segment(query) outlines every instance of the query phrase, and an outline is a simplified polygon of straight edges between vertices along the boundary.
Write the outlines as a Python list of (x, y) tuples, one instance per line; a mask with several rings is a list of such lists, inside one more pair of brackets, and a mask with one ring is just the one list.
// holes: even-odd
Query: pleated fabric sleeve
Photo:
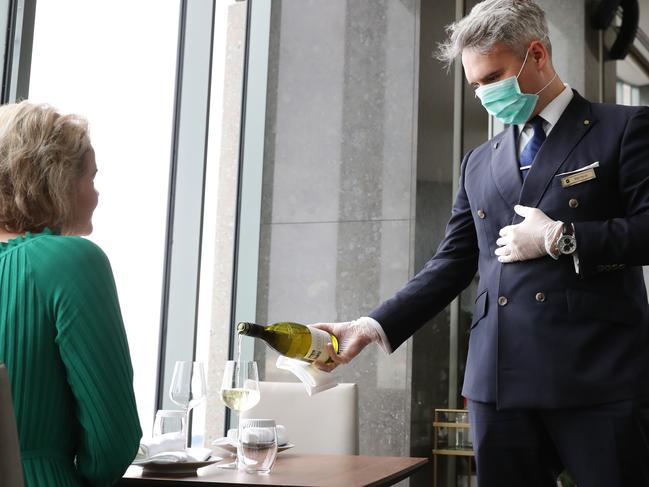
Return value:
[(0, 246), (0, 286), (13, 285), (13, 291), (0, 290), (0, 307), (4, 297), (9, 307), (0, 317), (0, 348), (0, 359), (6, 359), (12, 384), (27, 487), (111, 486), (119, 479), (136, 454), (141, 434), (133, 389), (133, 371), (113, 277), (108, 260), (99, 247), (84, 238), (42, 234), (25, 239), (3, 253)]
[[(84, 238), (59, 238), (48, 244), (56, 255), (44, 262), (35, 262), (34, 273), (41, 276), (38, 281), (49, 280), (52, 284), (48, 289), (57, 331), (56, 340), (67, 374), (67, 379), (76, 401), (76, 415), (81, 427), (76, 462), (79, 473), (93, 486), (109, 486), (119, 479), (136, 454), (141, 434), (132, 385), (133, 374), (129, 351), (111, 268), (106, 256), (96, 245)], [(67, 275), (68, 280), (51, 279), (51, 276)]]

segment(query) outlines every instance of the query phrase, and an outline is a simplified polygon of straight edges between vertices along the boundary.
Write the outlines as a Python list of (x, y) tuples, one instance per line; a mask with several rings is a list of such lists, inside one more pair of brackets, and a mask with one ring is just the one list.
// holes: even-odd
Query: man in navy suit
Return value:
[(580, 487), (649, 486), (649, 447), (642, 425), (640, 401), (648, 383), (647, 369), (649, 309), (641, 266), (649, 263), (649, 108), (590, 103), (560, 80), (551, 62), (551, 45), (544, 13), (532, 0), (487, 0), (475, 6), (469, 15), (449, 27), (450, 39), (440, 47), (440, 57), (449, 63), (461, 55), (465, 75), (488, 112), (508, 125), (502, 133), (466, 154), (462, 162), (460, 184), (444, 239), (431, 261), (395, 295), (368, 315), (352, 322), (315, 325), (336, 335), (341, 342), (339, 355), (333, 354), (335, 363), (347, 363), (374, 340), (390, 353), (467, 287), (478, 270), (480, 278), (470, 338), (463, 393), (468, 400), (480, 487), (554, 487), (560, 471), (565, 467)]

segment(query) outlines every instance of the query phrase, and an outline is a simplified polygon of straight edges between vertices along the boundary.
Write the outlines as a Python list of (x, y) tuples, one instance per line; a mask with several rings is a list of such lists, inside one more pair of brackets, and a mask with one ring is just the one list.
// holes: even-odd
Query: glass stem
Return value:
[(235, 461), (237, 468), (241, 465), (240, 458), (242, 456), (240, 453), (242, 448), (241, 439), (241, 415), (239, 411), (238, 415), (237, 434), (237, 456), (235, 460)]
[(186, 434), (185, 442), (186, 448), (190, 448), (191, 446), (191, 439), (190, 430), (191, 432), (190, 415), (191, 409), (188, 405), (186, 412), (185, 422)]

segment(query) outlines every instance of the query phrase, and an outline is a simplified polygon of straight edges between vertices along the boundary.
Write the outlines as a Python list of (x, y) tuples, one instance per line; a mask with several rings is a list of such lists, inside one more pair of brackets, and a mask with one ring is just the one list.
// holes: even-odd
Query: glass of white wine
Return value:
[[(233, 411), (237, 413), (248, 410), (255, 406), (260, 400), (259, 384), (257, 363), (253, 361), (226, 361), (220, 393), (220, 397), (223, 404)], [(235, 468), (237, 465), (236, 461), (232, 463), (218, 466), (226, 468)], [(239, 449), (240, 433), (237, 436), (237, 452)]]

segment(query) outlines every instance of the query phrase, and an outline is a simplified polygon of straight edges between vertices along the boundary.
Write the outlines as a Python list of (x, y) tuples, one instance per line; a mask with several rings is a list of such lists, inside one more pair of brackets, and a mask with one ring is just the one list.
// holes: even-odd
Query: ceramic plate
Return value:
[(217, 456), (212, 456), (205, 461), (193, 462), (161, 463), (150, 462), (137, 465), (143, 467), (143, 474), (149, 474), (175, 476), (187, 476), (196, 475), (196, 470), (203, 467), (210, 465), (222, 460), (222, 458)]

